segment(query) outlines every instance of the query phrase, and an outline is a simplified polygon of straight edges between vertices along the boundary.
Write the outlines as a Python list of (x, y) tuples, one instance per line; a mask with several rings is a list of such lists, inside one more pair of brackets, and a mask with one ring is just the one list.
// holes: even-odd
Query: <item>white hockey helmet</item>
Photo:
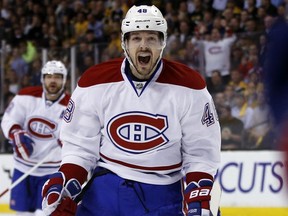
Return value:
[(125, 34), (130, 32), (139, 31), (157, 31), (162, 33), (163, 35), (163, 48), (165, 47), (167, 38), (167, 23), (162, 14), (160, 10), (155, 6), (149, 6), (145, 5), (137, 6), (133, 5), (128, 11), (125, 17), (122, 22), (121, 28), (122, 34), (122, 47), (126, 52), (125, 41)]
[(66, 83), (67, 77), (67, 70), (64, 64), (60, 61), (53, 60), (51, 61), (46, 62), (41, 71), (41, 82), (43, 85), (45, 92), (46, 90), (44, 86), (44, 76), (48, 74), (59, 74), (63, 75), (63, 80), (62, 87), (60, 91), (62, 91), (63, 90)]

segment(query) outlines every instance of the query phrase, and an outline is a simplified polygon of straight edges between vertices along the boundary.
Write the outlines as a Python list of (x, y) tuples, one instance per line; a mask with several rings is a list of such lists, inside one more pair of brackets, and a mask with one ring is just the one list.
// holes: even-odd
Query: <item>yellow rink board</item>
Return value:
[(241, 207), (235, 208), (237, 207), (233, 208), (222, 207), (221, 210), (221, 216), (288, 216), (288, 208), (276, 208), (272, 207), (268, 208), (251, 208), (253, 207), (247, 208), (239, 208)]
[(8, 204), (0, 204), (0, 213), (13, 213), (12, 209), (11, 211)]
[[(221, 210), (221, 216), (288, 216), (288, 208), (239, 208), (232, 208), (222, 207)], [(10, 210), (8, 205), (6, 204), (0, 204), (0, 214), (3, 213), (12, 213), (14, 212)]]

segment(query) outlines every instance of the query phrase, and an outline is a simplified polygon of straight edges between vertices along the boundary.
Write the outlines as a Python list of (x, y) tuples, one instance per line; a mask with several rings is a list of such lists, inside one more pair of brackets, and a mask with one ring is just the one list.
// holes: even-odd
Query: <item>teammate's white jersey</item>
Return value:
[(118, 59), (92, 67), (82, 75), (68, 105), (61, 128), (60, 137), (63, 142), (62, 159), (62, 164), (70, 163), (79, 165), (90, 171), (97, 165), (109, 169), (121, 177), (145, 183), (164, 185), (174, 183), (183, 177), (182, 168), (187, 172), (195, 171), (208, 173), (214, 176), (219, 165), (220, 159), (220, 127), (212, 99), (206, 88), (205, 83), (200, 75), (183, 64), (162, 60), (159, 64), (155, 72), (147, 82), (141, 83), (133, 82), (125, 72), (129, 65), (128, 60)]
[(236, 39), (235, 35), (232, 36), (227, 38), (225, 38), (216, 42), (214, 41), (203, 41), (205, 60), (205, 72), (207, 77), (211, 77), (212, 75), (213, 70), (219, 70), (222, 76), (229, 75), (230, 73), (230, 59), (231, 47), (233, 43)]
[(10, 130), (13, 125), (20, 125), (31, 137), (35, 143), (33, 152), (28, 161), (17, 157), (15, 152), (14, 154), (15, 162), (15, 168), (23, 172), (27, 172), (33, 166), (47, 155), (52, 149), (57, 148), (59, 149), (45, 162), (30, 175), (41, 176), (57, 171), (60, 165), (61, 157), (61, 147), (59, 144), (59, 134), (60, 126), (65, 109), (70, 97), (68, 94), (64, 94), (55, 102), (53, 104), (45, 101), (44, 93), (42, 87), (29, 87), (22, 90), (14, 97), (4, 114), (1, 124), (3, 132), (6, 138), (8, 139)]

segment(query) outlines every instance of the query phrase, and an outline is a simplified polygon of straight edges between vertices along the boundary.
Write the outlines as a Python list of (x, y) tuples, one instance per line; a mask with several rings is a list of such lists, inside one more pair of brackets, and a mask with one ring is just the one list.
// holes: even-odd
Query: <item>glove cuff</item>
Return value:
[(59, 171), (63, 173), (65, 176), (66, 182), (70, 181), (69, 180), (74, 178), (78, 180), (81, 185), (87, 180), (88, 172), (82, 167), (78, 165), (74, 164), (64, 164), (60, 167)]
[(190, 172), (186, 174), (186, 181), (187, 185), (191, 182), (198, 182), (202, 179), (210, 179), (213, 183), (214, 181), (214, 179), (210, 174), (202, 172)]
[(9, 138), (12, 139), (13, 139), (14, 135), (13, 135), (16, 131), (21, 130), (22, 130), (22, 127), (19, 125), (16, 124), (14, 125), (10, 128), (8, 135), (9, 133)]

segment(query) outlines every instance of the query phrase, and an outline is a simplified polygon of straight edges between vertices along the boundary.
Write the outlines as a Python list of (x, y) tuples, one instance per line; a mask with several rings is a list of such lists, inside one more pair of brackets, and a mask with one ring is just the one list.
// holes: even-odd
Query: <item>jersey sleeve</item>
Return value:
[(23, 127), (25, 121), (25, 117), (27, 112), (27, 108), (26, 106), (25, 99), (26, 96), (22, 96), (16, 95), (11, 102), (5, 111), (5, 112), (2, 119), (1, 124), (2, 129), (3, 133), (6, 138), (9, 138), (9, 132), (12, 126), (14, 125), (18, 125), (22, 127)]
[(235, 34), (232, 35), (232, 36), (224, 38), (224, 41), (229, 45), (227, 46), (232, 46), (232, 45), (236, 40), (237, 38)]
[(88, 171), (88, 172), (92, 170), (96, 163), (99, 158), (99, 149), (101, 137), (100, 133), (101, 127), (99, 118), (96, 109), (97, 103), (101, 102), (92, 95), (89, 89), (94, 87), (82, 88), (78, 86), (73, 93), (69, 102), (67, 106), (66, 110), (61, 127), (60, 134), (60, 138), (63, 144), (62, 153), (62, 165), (67, 163), (79, 165)]
[(221, 135), (219, 122), (215, 107), (211, 96), (208, 92), (206, 88), (202, 89), (203, 90), (192, 91), (190, 100), (188, 105), (188, 109), (182, 119), (181, 123), (183, 132), (182, 144), (183, 154), (183, 164), (184, 170), (186, 174), (190, 172), (202, 172), (207, 173), (214, 177), (220, 164)]

